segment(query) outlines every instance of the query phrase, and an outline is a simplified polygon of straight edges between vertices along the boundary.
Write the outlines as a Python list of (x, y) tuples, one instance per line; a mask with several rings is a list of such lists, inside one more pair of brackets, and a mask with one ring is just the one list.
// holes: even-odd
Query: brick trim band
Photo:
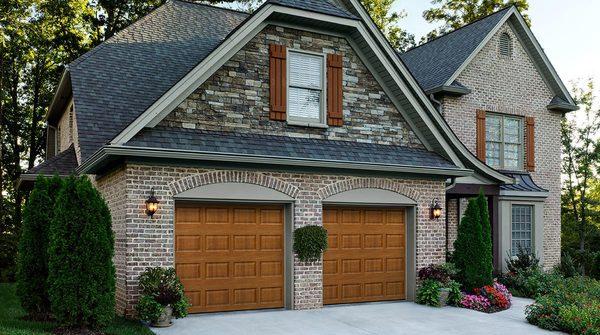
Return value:
[(318, 190), (317, 193), (321, 200), (325, 199), (339, 193), (356, 189), (365, 188), (374, 188), (386, 190), (398, 193), (408, 197), (418, 202), (419, 202), (419, 194), (408, 186), (389, 179), (371, 178), (353, 178), (355, 179), (344, 180), (328, 185)]
[(185, 191), (201, 186), (218, 183), (244, 183), (253, 184), (273, 189), (289, 196), (295, 198), (299, 191), (297, 187), (291, 184), (281, 180), (261, 173), (248, 171), (212, 171), (199, 174), (196, 174), (180, 179), (169, 184), (172, 194), (176, 195)]

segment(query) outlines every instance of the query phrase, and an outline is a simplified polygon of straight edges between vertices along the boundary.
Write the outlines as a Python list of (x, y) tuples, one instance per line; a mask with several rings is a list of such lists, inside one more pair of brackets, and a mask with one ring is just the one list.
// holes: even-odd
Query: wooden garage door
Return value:
[(178, 204), (176, 208), (175, 241), (175, 259), (177, 273), (180, 277), (185, 288), (185, 293), (192, 303), (190, 310), (192, 313), (284, 307), (284, 211), (283, 206), (233, 205), (200, 205)]
[(323, 296), (324, 304), (332, 304), (405, 299), (405, 210), (401, 208), (388, 208), (324, 207), (323, 212), (323, 223), (328, 232), (329, 249), (323, 255)]

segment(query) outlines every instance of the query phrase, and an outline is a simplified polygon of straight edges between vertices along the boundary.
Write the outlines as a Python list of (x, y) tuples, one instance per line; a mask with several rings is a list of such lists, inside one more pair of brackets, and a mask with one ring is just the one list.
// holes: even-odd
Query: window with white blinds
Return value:
[(323, 110), (324, 62), (324, 57), (322, 56), (290, 51), (288, 55), (288, 63), (289, 85), (288, 94), (288, 111), (289, 119), (297, 121), (322, 123)]
[(511, 117), (502, 115), (488, 114), (486, 117), (486, 123), (485, 127), (486, 133), (486, 160), (487, 164), (495, 168), (510, 170), (523, 170), (523, 165), (522, 159), (523, 157), (523, 123), (521, 118), (517, 117)]

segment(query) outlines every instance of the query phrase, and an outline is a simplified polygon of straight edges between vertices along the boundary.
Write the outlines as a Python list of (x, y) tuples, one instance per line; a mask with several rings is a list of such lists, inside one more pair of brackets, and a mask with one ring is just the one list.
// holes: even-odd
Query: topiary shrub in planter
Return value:
[(477, 198), (470, 199), (464, 216), (459, 225), (457, 238), (454, 244), (455, 249), (454, 254), (454, 261), (459, 273), (459, 280), (466, 291), (471, 291), (475, 288), (493, 284), (493, 278), (492, 274), (493, 270), (492, 257), (491, 232), (487, 202), (484, 195), (481, 192)]
[(56, 200), (55, 208), (49, 231), (48, 266), (48, 289), (52, 313), (60, 325), (67, 328), (96, 329), (109, 323), (115, 315), (115, 269), (112, 261), (114, 240), (109, 209), (97, 190), (93, 187), (87, 176), (79, 177), (71, 176), (65, 179)]
[(184, 294), (184, 288), (176, 274), (175, 268), (168, 268), (157, 267), (153, 268), (148, 268), (140, 275), (139, 284), (142, 295), (136, 307), (140, 319), (151, 323), (152, 326), (159, 327), (169, 327), (172, 323), (172, 317), (181, 318), (187, 316), (187, 308), (190, 306)]
[(312, 225), (308, 225), (295, 230), (293, 236), (293, 249), (300, 261), (307, 262), (311, 262), (319, 260), (322, 254), (327, 248), (327, 230), (321, 226)]
[(56, 196), (63, 181), (57, 176), (50, 178), (38, 176), (24, 210), (22, 229), (18, 247), (17, 262), (17, 294), (20, 299), (22, 308), (27, 312), (30, 319), (45, 320), (50, 317), (50, 304), (47, 285), (48, 271), (48, 231), (53, 214)]

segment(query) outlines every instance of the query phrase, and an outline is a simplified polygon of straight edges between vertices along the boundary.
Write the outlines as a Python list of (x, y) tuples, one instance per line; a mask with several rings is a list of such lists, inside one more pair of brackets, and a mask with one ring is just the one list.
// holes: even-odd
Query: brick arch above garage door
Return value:
[(405, 196), (417, 202), (419, 202), (420, 197), (418, 193), (411, 185), (398, 182), (391, 179), (371, 178), (353, 178), (351, 179), (343, 180), (328, 185), (318, 190), (317, 193), (322, 201), (323, 200), (340, 193), (357, 189), (379, 189), (391, 191)]
[(191, 189), (206, 185), (220, 183), (244, 183), (253, 184), (273, 189), (294, 198), (298, 195), (299, 189), (293, 185), (280, 179), (256, 172), (248, 171), (210, 171), (204, 173), (196, 174), (180, 179), (169, 184), (172, 194), (176, 195)]

